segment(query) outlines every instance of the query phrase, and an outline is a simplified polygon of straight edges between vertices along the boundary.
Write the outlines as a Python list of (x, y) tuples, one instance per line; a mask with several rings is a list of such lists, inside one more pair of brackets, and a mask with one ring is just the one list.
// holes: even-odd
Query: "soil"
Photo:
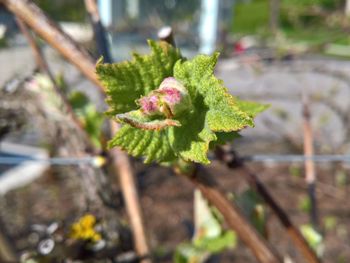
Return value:
[[(186, 179), (177, 177), (164, 168), (149, 168), (141, 178), (141, 187), (142, 205), (145, 215), (147, 228), (149, 230), (153, 247), (162, 247), (164, 251), (170, 252), (180, 242), (190, 239), (189, 225), (193, 218), (192, 200), (193, 196), (193, 186)], [(334, 186), (334, 168), (323, 168), (318, 170), (317, 199), (320, 227), (324, 237), (324, 262), (349, 262), (350, 258), (349, 213), (349, 203), (342, 201), (347, 199), (349, 186)], [(307, 188), (301, 174), (292, 177), (289, 166), (275, 166), (271, 167), (255, 164), (248, 167), (257, 174), (267, 187), (277, 201), (286, 211), (296, 226), (309, 223), (309, 214), (300, 210), (300, 204), (307, 194)], [(281, 255), (290, 257), (297, 262), (305, 262), (275, 215), (269, 210), (267, 224), (269, 240)], [(230, 170), (218, 162), (214, 162), (207, 168), (216, 177), (225, 191), (237, 193), (243, 192), (248, 187), (242, 173), (234, 170)], [(256, 262), (249, 251), (242, 243), (236, 249), (223, 253), (220, 262)], [(333, 229), (324, 231), (324, 220), (331, 215), (337, 218), (337, 222)], [(163, 262), (172, 262), (168, 260)]]
[[(156, 166), (145, 166), (139, 161), (134, 162), (137, 173), (142, 206), (151, 246), (158, 262), (172, 262), (172, 254), (175, 248), (179, 243), (190, 240), (193, 229), (193, 209), (192, 205), (193, 195), (193, 185), (184, 178), (180, 178), (173, 174), (170, 169)], [(1, 201), (1, 216), (7, 231), (16, 241), (18, 250), (25, 248), (23, 236), (27, 235), (28, 225), (35, 223), (48, 223), (54, 221), (68, 221), (77, 216), (84, 210), (78, 202), (83, 197), (79, 185), (79, 177), (72, 175), (68, 176), (68, 169), (56, 168), (30, 185), (7, 194)], [(350, 205), (347, 201), (349, 190), (349, 185), (336, 186), (334, 174), (342, 167), (318, 167), (317, 196), (320, 229), (324, 237), (324, 262), (349, 262), (350, 258), (350, 211)], [(309, 222), (309, 214), (300, 210), (300, 203), (306, 196), (306, 186), (302, 176), (302, 167), (293, 167), (294, 170), (300, 168), (300, 175), (291, 174), (290, 166), (277, 165), (273, 166), (253, 164), (249, 164), (250, 169), (257, 174), (271, 192), (273, 196), (289, 215), (294, 223), (299, 226)], [(304, 262), (299, 252), (273, 213), (268, 210), (268, 236), (271, 243), (281, 255), (290, 257), (297, 262)], [(248, 188), (242, 172), (229, 169), (214, 160), (208, 169), (217, 179), (226, 192), (240, 193)], [(221, 254), (217, 262), (257, 262), (244, 244), (240, 244), (234, 249)], [(330, 229), (325, 230), (324, 220), (330, 216), (334, 216), (337, 220), (336, 225)], [(119, 211), (125, 219), (124, 209), (120, 206)], [(52, 174), (67, 172), (66, 176)]]

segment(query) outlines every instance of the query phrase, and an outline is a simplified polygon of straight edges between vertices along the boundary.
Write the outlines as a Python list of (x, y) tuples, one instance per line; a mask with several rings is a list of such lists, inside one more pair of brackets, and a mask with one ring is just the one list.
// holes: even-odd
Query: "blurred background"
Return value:
[[(87, 50), (95, 62), (103, 54), (106, 62), (119, 62), (131, 58), (132, 52), (149, 53), (146, 39), (157, 39), (171, 27), (176, 45), (186, 57), (191, 58), (200, 53), (209, 54), (220, 51), (216, 74), (234, 96), (271, 105), (268, 109), (257, 117), (255, 128), (244, 129), (238, 139), (228, 146), (229, 150), (234, 149), (265, 184), (323, 261), (341, 263), (350, 262), (350, 206), (349, 202), (350, 120), (350, 0), (100, 0), (96, 2), (101, 28), (96, 28), (93, 12), (89, 14), (85, 0), (36, 0), (22, 2), (33, 2), (49, 16), (68, 35)], [(5, 6), (7, 1), (0, 1), (0, 256), (1, 262), (85, 262), (138, 262), (120, 184), (109, 168), (99, 163), (107, 156), (103, 150), (110, 131), (104, 113), (107, 109), (103, 96), (87, 78), (44, 40), (28, 31), (39, 48), (50, 71), (42, 73), (30, 42), (15, 17)], [(135, 173), (152, 254), (156, 262), (256, 262), (248, 249), (237, 240), (230, 240), (229, 249), (197, 251), (192, 246), (187, 259), (174, 258), (175, 253), (186, 254), (179, 245), (191, 243), (195, 231), (192, 187), (175, 177), (171, 170), (154, 164), (147, 166), (141, 160), (132, 158), (131, 162)], [(284, 257), (286, 262), (306, 262), (295, 247), (273, 213), (252, 194), (239, 171), (233, 172), (221, 164), (212, 156), (212, 164), (208, 169), (218, 177), (233, 200), (243, 200), (253, 206), (252, 221), (256, 220), (257, 207), (263, 206), (264, 219), (260, 222), (268, 239)], [(98, 154), (85, 159), (73, 159), (89, 148), (74, 124), (63, 111), (61, 92), (66, 96)], [(74, 225), (86, 219), (98, 236), (83, 238), (73, 231)], [(315, 154), (315, 169), (311, 172), (304, 168), (305, 154)], [(60, 258), (67, 249), (70, 261)], [(65, 239), (67, 235), (72, 239), (81, 240), (77, 244)], [(197, 261), (189, 261), (195, 254)], [(40, 162), (29, 158), (40, 158)]]

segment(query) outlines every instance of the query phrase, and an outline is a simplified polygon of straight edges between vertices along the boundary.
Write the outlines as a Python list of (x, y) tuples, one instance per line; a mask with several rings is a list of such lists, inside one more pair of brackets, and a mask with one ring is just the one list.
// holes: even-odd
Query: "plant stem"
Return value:
[(290, 219), (287, 214), (282, 208), (275, 200), (271, 194), (268, 190), (255, 174), (251, 173), (239, 157), (238, 157), (233, 154), (233, 156), (228, 156), (223, 149), (218, 147), (216, 151), (216, 155), (218, 159), (225, 163), (230, 169), (240, 169), (243, 171), (246, 178), (251, 187), (256, 190), (276, 215), (284, 227), (286, 228), (287, 232), (291, 238), (309, 263), (319, 263), (321, 262), (318, 258), (315, 253), (312, 249), (308, 244), (300, 232), (294, 225)]
[[(318, 218), (316, 196), (315, 190), (316, 186), (316, 178), (315, 165), (313, 160), (310, 158), (305, 161), (305, 179), (308, 187), (307, 189), (309, 198), (311, 205), (310, 215), (311, 221), (314, 227), (318, 227)], [(313, 156), (314, 152), (313, 141), (313, 134), (311, 126), (311, 116), (309, 104), (309, 100), (308, 96), (304, 90), (302, 94), (303, 118), (303, 123), (304, 145), (304, 153), (305, 157)]]
[(103, 84), (99, 81), (95, 72), (95, 66), (93, 61), (88, 52), (74, 41), (64, 32), (37, 6), (31, 0), (0, 0), (10, 11), (20, 18), (39, 35), (73, 64), (90, 80), (103, 90)]
[(93, 149), (92, 143), (90, 141), (89, 137), (84, 128), (84, 126), (81, 122), (77, 117), (66, 96), (61, 88), (57, 86), (55, 79), (50, 69), (48, 64), (45, 59), (42, 51), (31, 32), (30, 31), (27, 26), (22, 20), (22, 19), (15, 15), (17, 24), (19, 26), (20, 30), (27, 40), (29, 44), (33, 51), (37, 66), (40, 71), (48, 76), (52, 83), (54, 90), (58, 96), (61, 100), (65, 111), (69, 114), (72, 120), (79, 129), (84, 140), (88, 145), (89, 151), (93, 151), (98, 154), (98, 149)]
[[(129, 218), (132, 229), (133, 237), (135, 243), (135, 247), (138, 254), (141, 257), (149, 256), (149, 250), (147, 236), (145, 230), (141, 207), (139, 200), (139, 195), (136, 186), (135, 178), (132, 169), (129, 157), (125, 154), (118, 148), (113, 148), (110, 152), (112, 156), (116, 156), (115, 160), (113, 164), (119, 175), (119, 179), (123, 195), (125, 200), (127, 213)], [(119, 127), (115, 122), (111, 121), (111, 126), (115, 134)], [(139, 261), (145, 263), (151, 262), (150, 258), (144, 258)]]
[(209, 202), (212, 205), (218, 209), (225, 219), (230, 228), (236, 232), (240, 238), (252, 251), (260, 263), (273, 263), (282, 262), (280, 257), (270, 244), (259, 235), (255, 228), (250, 225), (245, 217), (241, 213), (236, 205), (228, 200), (219, 188), (218, 185), (212, 177), (205, 171), (203, 167), (198, 165), (195, 170), (192, 176), (184, 176), (187, 178), (201, 191), (203, 195)]

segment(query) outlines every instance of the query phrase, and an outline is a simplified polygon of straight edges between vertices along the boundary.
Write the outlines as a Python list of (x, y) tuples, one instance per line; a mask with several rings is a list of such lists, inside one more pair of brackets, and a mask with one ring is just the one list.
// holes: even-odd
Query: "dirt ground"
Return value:
[[(165, 251), (170, 251), (180, 242), (189, 237), (188, 224), (192, 219), (193, 211), (192, 207), (193, 187), (185, 179), (170, 175), (166, 169), (148, 169), (145, 175), (141, 177), (141, 187), (142, 201), (147, 225), (150, 230), (152, 245), (156, 247), (162, 246)], [(318, 170), (317, 198), (320, 223), (320, 228), (324, 229), (324, 219), (330, 216), (337, 217), (337, 223), (333, 230), (324, 231), (324, 262), (349, 262), (350, 258), (349, 213), (349, 203), (342, 201), (347, 199), (349, 186), (339, 187), (334, 186), (333, 168), (323, 168)], [(288, 166), (280, 166), (268, 167), (261, 165), (249, 165), (270, 190), (273, 196), (288, 214), (296, 225), (309, 223), (309, 216), (299, 208), (301, 201), (306, 195), (306, 186), (302, 177), (292, 176)], [(268, 233), (269, 239), (281, 255), (288, 255), (297, 262), (304, 262), (302, 258), (276, 217), (269, 211), (268, 216)], [(210, 172), (216, 176), (220, 183), (227, 192), (240, 193), (248, 187), (242, 174), (228, 169), (219, 163), (214, 161), (209, 168)], [(220, 262), (256, 262), (246, 247), (241, 243), (235, 250), (225, 252), (221, 258)]]
[[(139, 161), (134, 164), (137, 173), (144, 217), (152, 248), (158, 262), (172, 262), (172, 253), (177, 244), (190, 239), (193, 227), (193, 186), (186, 179), (175, 176), (169, 169), (156, 166), (145, 166)], [(16, 246), (20, 250), (26, 247), (24, 236), (27, 234), (28, 225), (36, 223), (48, 223), (54, 221), (68, 221), (81, 213), (82, 194), (80, 189), (78, 176), (58, 175), (54, 173), (64, 173), (68, 169), (54, 168), (52, 171), (30, 185), (7, 194), (1, 201), (1, 218), (6, 229), (10, 236), (17, 241)], [(350, 262), (350, 212), (350, 204), (346, 202), (349, 192), (349, 186), (336, 186), (334, 175), (336, 171), (343, 168), (337, 167), (320, 167), (318, 171), (317, 198), (320, 224), (320, 228), (324, 236), (324, 262)], [(268, 188), (279, 203), (285, 210), (295, 224), (299, 226), (309, 222), (308, 214), (300, 209), (301, 200), (306, 197), (306, 188), (302, 174), (293, 176), (289, 165), (270, 166), (251, 164), (250, 169), (255, 172)], [(268, 215), (268, 232), (269, 240), (281, 255), (288, 255), (296, 262), (305, 262), (302, 258), (276, 217), (269, 210)], [(225, 191), (236, 193), (242, 192), (248, 187), (241, 173), (227, 168), (215, 161), (207, 168), (217, 179)], [(256, 262), (249, 250), (240, 242), (237, 248), (225, 252), (214, 262)], [(336, 225), (331, 229), (325, 230), (324, 221), (329, 215), (337, 218)], [(120, 216), (126, 218), (124, 210), (120, 205), (119, 210)]]

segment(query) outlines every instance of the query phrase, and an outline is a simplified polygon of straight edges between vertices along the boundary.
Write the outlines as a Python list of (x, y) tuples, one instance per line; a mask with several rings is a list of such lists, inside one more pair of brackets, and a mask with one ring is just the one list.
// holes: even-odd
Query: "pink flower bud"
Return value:
[(163, 80), (158, 90), (161, 100), (166, 106), (170, 111), (170, 115), (174, 116), (177, 115), (185, 110), (189, 109), (191, 105), (190, 98), (187, 90), (179, 81), (172, 77), (168, 77)]
[(162, 115), (168, 118), (172, 118), (176, 116), (184, 111), (189, 109), (191, 105), (190, 98), (186, 88), (178, 81), (174, 77), (169, 77), (164, 79), (157, 90), (153, 90), (150, 94), (139, 99), (137, 102), (140, 106), (142, 112), (146, 115)]
[(146, 96), (141, 98), (138, 100), (138, 104), (139, 104), (143, 113), (147, 115), (152, 115), (161, 114), (160, 109), (160, 101), (157, 95), (153, 95), (151, 94), (150, 96)]

